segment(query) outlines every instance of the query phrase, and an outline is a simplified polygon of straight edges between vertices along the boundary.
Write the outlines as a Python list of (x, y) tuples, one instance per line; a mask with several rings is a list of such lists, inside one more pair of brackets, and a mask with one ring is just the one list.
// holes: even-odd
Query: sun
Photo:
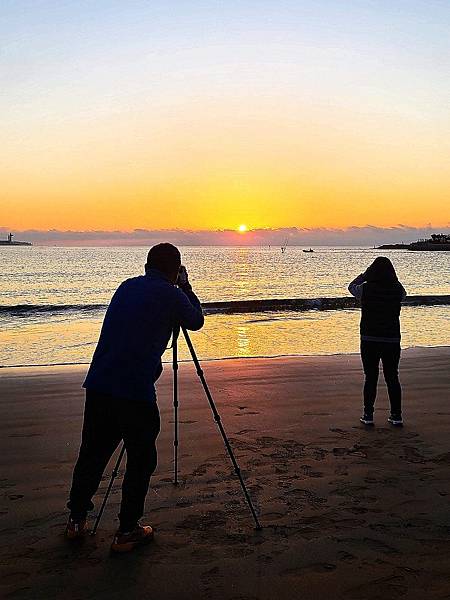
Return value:
[(239, 224), (238, 230), (240, 233), (244, 233), (248, 231), (248, 229), (247, 225), (243, 224), (241, 224), (240, 226)]

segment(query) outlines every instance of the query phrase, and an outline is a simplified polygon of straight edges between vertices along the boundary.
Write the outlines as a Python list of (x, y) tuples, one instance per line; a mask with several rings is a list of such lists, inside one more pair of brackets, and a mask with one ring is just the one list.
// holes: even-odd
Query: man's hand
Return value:
[(188, 273), (186, 269), (183, 265), (181, 265), (176, 283), (182, 290), (188, 290), (192, 289), (188, 278)]

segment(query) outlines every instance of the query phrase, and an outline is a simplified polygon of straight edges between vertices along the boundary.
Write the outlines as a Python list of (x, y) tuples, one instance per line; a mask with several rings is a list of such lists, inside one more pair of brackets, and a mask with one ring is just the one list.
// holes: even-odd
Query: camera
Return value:
[(188, 284), (188, 274), (186, 268), (182, 264), (179, 269), (178, 276), (177, 275), (176, 285), (177, 285), (182, 288)]

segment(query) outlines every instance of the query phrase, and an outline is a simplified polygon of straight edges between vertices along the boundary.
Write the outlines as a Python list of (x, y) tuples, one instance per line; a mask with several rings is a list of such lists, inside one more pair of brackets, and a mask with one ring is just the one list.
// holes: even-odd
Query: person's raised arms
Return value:
[(191, 330), (200, 330), (204, 323), (204, 318), (201, 307), (200, 301), (193, 291), (188, 277), (188, 273), (184, 266), (181, 265), (176, 283), (179, 289), (177, 291), (175, 309), (175, 317), (181, 327)]
[(363, 286), (366, 279), (365, 278), (365, 273), (361, 273), (348, 285), (348, 289), (349, 291), (355, 298), (360, 299), (362, 298)]

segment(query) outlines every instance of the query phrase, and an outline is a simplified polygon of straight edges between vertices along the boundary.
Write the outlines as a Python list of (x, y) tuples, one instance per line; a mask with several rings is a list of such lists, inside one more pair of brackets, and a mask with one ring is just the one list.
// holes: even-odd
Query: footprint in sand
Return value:
[[(358, 506), (350, 506), (345, 509), (355, 514), (365, 514), (370, 511), (369, 510), (369, 509), (364, 507)], [(375, 512), (377, 511), (372, 511)]]
[(318, 496), (309, 490), (304, 489), (300, 488), (296, 488), (285, 492), (284, 496), (280, 497), (279, 499), (286, 502), (290, 506), (296, 507), (301, 505), (305, 502), (314, 508), (318, 508), (327, 503), (327, 499)]
[(261, 518), (263, 519), (265, 523), (269, 523), (270, 521), (277, 520), (281, 519), (286, 516), (284, 513), (275, 512), (271, 512), (269, 513), (263, 514)]
[(356, 557), (352, 554), (348, 552), (344, 551), (339, 551), (338, 553), (338, 557), (341, 561), (350, 562), (354, 561)]
[(371, 550), (376, 553), (389, 554), (398, 554), (399, 552), (397, 549), (385, 543), (380, 540), (373, 538), (366, 538), (347, 538), (339, 540), (339, 541), (347, 543), (354, 544), (358, 546), (362, 546), (366, 549)]
[(352, 598), (356, 600), (363, 598), (367, 600), (375, 600), (381, 598), (391, 598), (402, 597), (409, 591), (404, 576), (392, 575), (393, 576), (375, 579), (361, 585), (348, 589), (345, 593), (347, 598)]
[(0, 479), (0, 489), (6, 489), (11, 487), (15, 487), (17, 485), (14, 483), (7, 480), (9, 479), (4, 478), (2, 479)]
[(236, 508), (237, 507), (241, 506), (241, 501), (232, 499), (224, 503), (224, 510), (227, 511), (234, 511)]
[(431, 460), (431, 462), (439, 464), (439, 463), (444, 464), (450, 464), (450, 452), (448, 452), (446, 453), (440, 454)]
[(223, 527), (225, 525), (226, 521), (222, 511), (210, 511), (200, 514), (197, 513), (189, 515), (183, 520), (175, 524), (177, 528), (188, 529), (197, 533), (207, 531), (213, 528)]
[(322, 448), (316, 448), (311, 448), (312, 454), (312, 458), (315, 460), (320, 461), (324, 460), (327, 454), (328, 453), (326, 449)]
[(276, 467), (275, 469), (275, 473), (278, 474), (284, 474), (288, 472), (289, 471), (288, 467)]
[(330, 491), (330, 495), (345, 496), (349, 496), (357, 498), (361, 498), (363, 496), (364, 492), (371, 488), (364, 486), (353, 485), (349, 483), (337, 487), (337, 488)]
[(362, 448), (366, 448), (366, 446), (360, 446), (356, 444), (353, 446), (348, 448), (346, 447), (337, 447), (333, 448), (333, 454), (336, 456), (344, 456), (348, 455), (349, 456), (367, 458), (367, 454), (361, 451)]
[(302, 566), (284, 570), (279, 574), (283, 577), (288, 577), (292, 576), (297, 577), (301, 577), (307, 574), (312, 574), (314, 573), (321, 574), (334, 571), (336, 569), (336, 565), (332, 563), (314, 563), (314, 564)]
[(330, 431), (334, 433), (337, 433), (348, 437), (349, 433), (349, 432), (339, 428), (334, 428), (330, 427), (329, 430)]
[[(348, 467), (344, 465), (339, 465), (335, 471), (335, 474), (338, 475), (344, 476), (348, 475)], [(331, 481), (330, 483), (332, 483)]]
[(301, 465), (300, 469), (307, 477), (314, 478), (321, 478), (325, 475), (323, 473), (318, 471), (314, 471), (310, 465)]
[(414, 447), (408, 446), (404, 446), (404, 456), (400, 457), (407, 462), (423, 464), (429, 460), (424, 456)]
[(199, 466), (192, 472), (193, 477), (194, 476), (200, 476), (206, 474), (207, 472), (208, 467), (210, 467), (210, 465), (204, 464)]
[(176, 501), (176, 506), (184, 508), (185, 507), (189, 507), (193, 505), (193, 502), (187, 499), (181, 498)]

